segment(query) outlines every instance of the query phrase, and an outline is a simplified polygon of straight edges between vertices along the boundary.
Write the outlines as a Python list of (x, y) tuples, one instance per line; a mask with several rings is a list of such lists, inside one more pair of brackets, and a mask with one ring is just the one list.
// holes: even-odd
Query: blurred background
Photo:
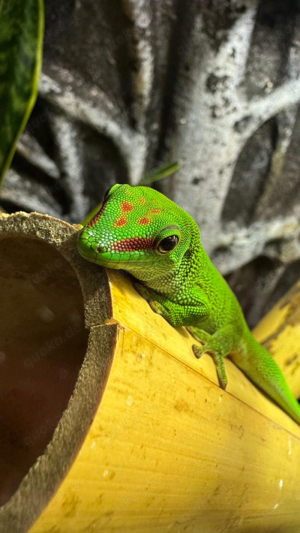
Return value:
[(248, 322), (251, 328), (299, 278), (300, 266), (300, 2), (293, 0), (188, 0), (103, 0), (96, 2), (89, 0), (47, 0), (43, 68), (37, 101), (27, 126), (19, 141), (11, 168), (7, 173), (0, 194), (1, 205), (8, 211), (37, 211), (58, 217), (72, 223), (79, 223), (100, 202), (105, 191), (115, 183), (137, 184), (146, 172), (164, 163), (179, 161), (182, 165), (178, 173), (153, 185), (191, 214), (200, 226), (203, 245), (240, 300)]

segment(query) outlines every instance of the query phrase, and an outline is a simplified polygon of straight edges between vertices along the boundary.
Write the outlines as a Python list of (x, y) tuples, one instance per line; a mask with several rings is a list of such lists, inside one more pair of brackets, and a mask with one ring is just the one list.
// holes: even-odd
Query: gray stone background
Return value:
[(254, 326), (258, 320), (300, 276), (300, 2), (290, 0), (46, 0), (46, 27), (43, 70), (37, 102), (1, 191), (0, 202), (8, 212), (19, 210), (47, 213), (77, 224), (99, 203), (105, 190), (116, 182), (137, 184), (145, 172), (165, 162), (181, 161), (180, 171), (155, 186), (189, 212), (199, 224), (204, 246), (239, 298), (250, 326)]

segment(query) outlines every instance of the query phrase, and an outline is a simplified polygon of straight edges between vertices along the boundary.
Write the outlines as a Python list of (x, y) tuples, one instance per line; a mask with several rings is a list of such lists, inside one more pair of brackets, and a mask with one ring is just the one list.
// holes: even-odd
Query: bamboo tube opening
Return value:
[(76, 231), (73, 226), (46, 215), (18, 213), (0, 216), (0, 441), (0, 532), (19, 533), (27, 531), (51, 499), (70, 468), (86, 436), (105, 389), (115, 347), (116, 325), (101, 326), (110, 316), (110, 292), (105, 271), (89, 264), (80, 257), (76, 248)]
[(0, 289), (2, 304), (0, 308), (0, 446), (0, 504), (3, 505), (12, 495), (29, 469), (44, 451), (50, 440), (73, 391), (87, 348), (88, 331), (84, 328), (83, 299), (79, 283), (74, 271), (64, 257), (56, 250), (44, 242), (22, 237), (18, 237), (11, 239), (5, 238), (0, 241)]

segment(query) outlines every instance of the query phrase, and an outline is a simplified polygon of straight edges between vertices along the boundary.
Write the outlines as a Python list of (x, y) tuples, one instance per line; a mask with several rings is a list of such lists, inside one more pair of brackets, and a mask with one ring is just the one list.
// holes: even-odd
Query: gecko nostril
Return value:
[(96, 249), (98, 253), (103, 253), (104, 251), (103, 247), (99, 246), (98, 245)]

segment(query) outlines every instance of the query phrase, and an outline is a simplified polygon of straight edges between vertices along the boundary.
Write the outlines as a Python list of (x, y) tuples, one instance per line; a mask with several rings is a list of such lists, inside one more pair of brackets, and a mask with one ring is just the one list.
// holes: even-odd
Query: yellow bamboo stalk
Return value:
[[(43, 284), (36, 284), (28, 307), (42, 295), (68, 308), (69, 297), (75, 306), (81, 301), (88, 337), (82, 335), (80, 343), (86, 350), (73, 393), (46, 448), (24, 476), (18, 488), (0, 510), (0, 531), (42, 533), (123, 532), (149, 533), (162, 532), (215, 533), (227, 531), (269, 531), (298, 533), (300, 528), (300, 487), (299, 474), (300, 454), (300, 427), (251, 384), (229, 359), (225, 361), (229, 383), (227, 391), (220, 390), (213, 360), (206, 354), (198, 361), (190, 350), (194, 341), (184, 328), (175, 329), (151, 310), (147, 303), (133, 290), (129, 276), (115, 271), (107, 271), (84, 261), (76, 252), (76, 228), (50, 217), (18, 214), (0, 219), (0, 293), (13, 294), (15, 283), (20, 293), (32, 271), (36, 272), (34, 255), (38, 260), (40, 269), (56, 255), (62, 262), (52, 280), (52, 291), (48, 294)], [(9, 339), (18, 338), (19, 344), (33, 342), (30, 327), (40, 331), (40, 325), (27, 319), (27, 330), (20, 335), (15, 329), (24, 315), (24, 301), (15, 318), (10, 314)], [(58, 358), (75, 349), (77, 341), (58, 352)], [(16, 242), (25, 269), (16, 268), (20, 256), (14, 251)], [(59, 312), (56, 327), (67, 313)], [(47, 327), (43, 324), (40, 336), (47, 335)], [(13, 263), (15, 276), (7, 276)], [(7, 320), (3, 311), (0, 322)], [(68, 327), (68, 319), (62, 325)]]

